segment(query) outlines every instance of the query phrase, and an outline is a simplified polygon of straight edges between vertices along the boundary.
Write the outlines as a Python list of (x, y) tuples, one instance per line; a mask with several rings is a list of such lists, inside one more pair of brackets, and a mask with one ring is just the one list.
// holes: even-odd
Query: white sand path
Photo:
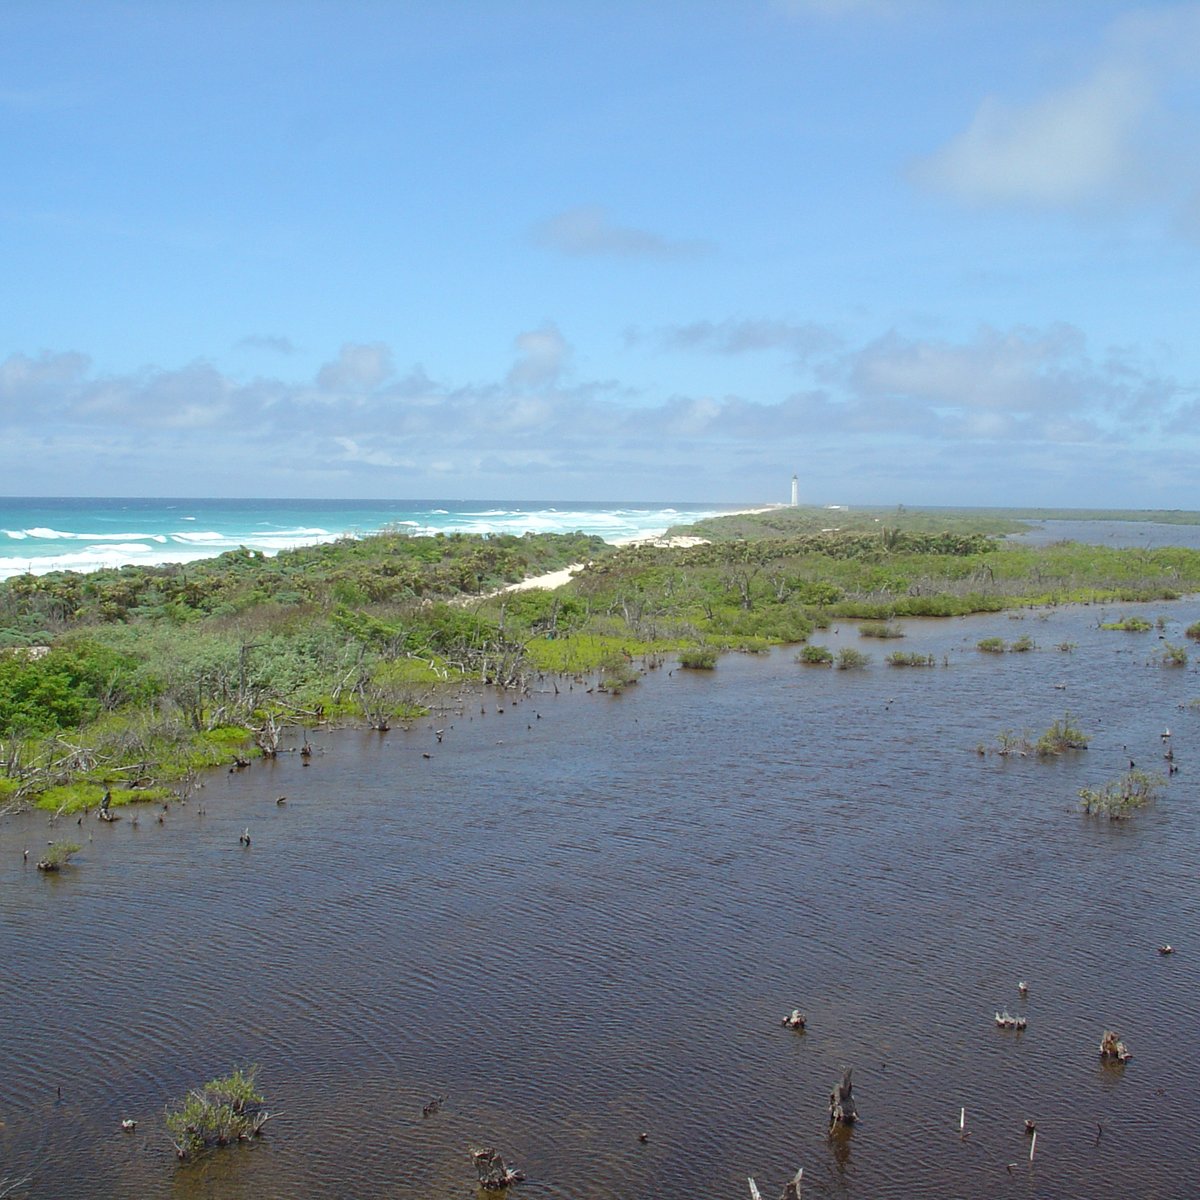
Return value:
[[(554, 590), (570, 582), (573, 575), (589, 564), (581, 562), (573, 564), (556, 571), (528, 578), (520, 582), (506, 586), (488, 594), (490, 596), (533, 589)], [(668, 537), (657, 535), (648, 535), (615, 540), (612, 544), (620, 546), (637, 545), (650, 545), (666, 548), (683, 548), (710, 543), (708, 539), (691, 535)], [(746, 515), (772, 511), (782, 505), (777, 504), (719, 514), (723, 516)]]

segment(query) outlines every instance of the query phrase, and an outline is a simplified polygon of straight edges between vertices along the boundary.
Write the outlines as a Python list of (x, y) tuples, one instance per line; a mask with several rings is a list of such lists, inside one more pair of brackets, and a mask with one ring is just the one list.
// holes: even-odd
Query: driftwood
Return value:
[(479, 1185), (483, 1188), (491, 1190), (504, 1188), (522, 1181), (525, 1177), (523, 1172), (506, 1166), (501, 1156), (493, 1149), (472, 1150), (472, 1157), (478, 1176)]
[(858, 1117), (852, 1093), (851, 1068), (845, 1068), (841, 1080), (836, 1084), (830, 1094), (829, 1103), (829, 1118), (831, 1126), (840, 1125), (847, 1126), (853, 1124)]
[(1105, 1030), (1100, 1045), (1100, 1057), (1107, 1061), (1115, 1061), (1122, 1064), (1128, 1061), (1132, 1056), (1131, 1052), (1115, 1031)]
[(999, 1012), (995, 1012), (995, 1023), (998, 1028), (1022, 1031), (1027, 1028), (1027, 1018), (1020, 1016), (1014, 1016), (1009, 1014), (1006, 1009), (1003, 1013)]
[[(780, 1200), (801, 1200), (801, 1182), (803, 1174), (803, 1168), (799, 1168), (792, 1179), (786, 1183)], [(747, 1177), (750, 1192), (751, 1200), (762, 1200), (761, 1194), (753, 1177)]]
[(806, 1028), (806, 1016), (798, 1009), (794, 1009), (791, 1013), (782, 1020), (782, 1025), (788, 1028), (804, 1031)]

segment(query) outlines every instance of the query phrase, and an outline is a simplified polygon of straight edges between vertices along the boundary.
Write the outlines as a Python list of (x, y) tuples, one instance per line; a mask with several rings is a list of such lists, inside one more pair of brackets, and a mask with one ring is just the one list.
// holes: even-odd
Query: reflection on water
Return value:
[[(187, 805), (107, 826), (11, 817), (0, 828), (0, 1123), (0, 1178), (32, 1174), (28, 1197), (465, 1197), (474, 1194), (468, 1147), (492, 1144), (530, 1176), (517, 1195), (583, 1200), (744, 1195), (749, 1174), (769, 1197), (803, 1164), (806, 1197), (1178, 1197), (1200, 1194), (1192, 1046), (1200, 1018), (1197, 779), (1200, 765), (1197, 670), (1153, 666), (1159, 635), (1101, 632), (1096, 623), (1123, 610), (1080, 609), (907, 625), (903, 649), (936, 655), (937, 669), (895, 669), (849, 625), (816, 641), (861, 645), (874, 660), (862, 673), (799, 667), (790, 652), (722, 658), (716, 672), (655, 671), (618, 699), (575, 691), (480, 704), (408, 732), (319, 734), (311, 768), (293, 754), (235, 775), (216, 773)], [(261, 1141), (178, 1170), (161, 1124), (162, 1107), (190, 1085), (251, 1061), (278, 1115)], [(1077, 812), (1075, 789), (1112, 779), (1130, 759), (1157, 770), (1167, 726), (1181, 770), (1156, 806), (1123, 825), (1088, 821)], [(1095, 736), (1091, 750), (1048, 762), (975, 753), (1004, 729), (1042, 731), (1066, 709)], [(23, 864), (21, 851), (56, 836), (86, 842), (75, 867), (54, 879)], [(826, 1136), (826, 1096), (848, 1064), (862, 1121), (845, 1139)], [(1039, 650), (994, 657), (973, 649), (980, 637), (1029, 634)], [(1176, 643), (1200, 603), (1146, 605)], [(1098, 1060), (1103, 1028), (1116, 1028), (1136, 1055), (1123, 1069)], [(1024, 1033), (996, 1029), (998, 1009), (1028, 1016)], [(803, 1036), (779, 1023), (796, 1006), (809, 1016)], [(1030, 1166), (1024, 1119), (1038, 1122), (1038, 1155)], [(433, 1095), (448, 1097), (438, 1115), (420, 1115)]]

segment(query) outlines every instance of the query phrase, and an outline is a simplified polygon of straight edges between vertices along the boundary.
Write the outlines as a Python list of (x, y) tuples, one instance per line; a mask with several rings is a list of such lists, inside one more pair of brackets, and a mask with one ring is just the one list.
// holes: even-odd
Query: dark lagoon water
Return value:
[(1153, 549), (1175, 546), (1200, 549), (1200, 525), (1179, 524), (1145, 521), (1051, 519), (1032, 522), (1033, 527), (1028, 532), (1010, 536), (1009, 540), (1042, 547), (1062, 540), (1117, 547)]
[[(1200, 1195), (1195, 1039), (1200, 1025), (1200, 719), (1198, 670), (1155, 666), (1160, 635), (1102, 632), (1097, 621), (1136, 609), (1113, 606), (907, 624), (903, 643), (861, 640), (850, 625), (813, 640), (862, 646), (873, 658), (863, 672), (800, 668), (789, 651), (722, 658), (715, 672), (652, 671), (620, 698), (542, 687), (520, 703), (492, 695), (408, 731), (313, 733), (319, 752), (307, 769), (295, 753), (234, 775), (221, 772), (164, 818), (48, 827), (45, 813), (0, 822), (0, 1179), (30, 1176), (22, 1197), (420, 1198), (473, 1196), (469, 1147), (493, 1144), (529, 1174), (516, 1197), (570, 1200), (746, 1197), (748, 1174), (770, 1198), (801, 1164), (806, 1198), (1181, 1197)], [(163, 1107), (193, 1084), (253, 1061), (276, 1116), (260, 1141), (177, 1166), (162, 1124)], [(1075, 789), (1113, 779), (1129, 762), (1160, 770), (1167, 726), (1180, 770), (1154, 806), (1121, 825), (1082, 817)], [(1067, 709), (1094, 736), (1091, 749), (1050, 761), (976, 753), (1005, 729), (1041, 731)], [(844, 1138), (826, 1137), (826, 1098), (843, 1065), (852, 1065), (861, 1122)], [(74, 835), (86, 844), (74, 867), (52, 878), (23, 863), (22, 848)], [(1139, 606), (1178, 644), (1200, 601)], [(1126, 1067), (1102, 1066), (1096, 1049), (1105, 1027), (1117, 1028), (1135, 1054)], [(996, 657), (975, 651), (978, 639), (1029, 634), (1039, 648)], [(936, 655), (936, 669), (889, 669), (882, 658), (895, 647)], [(1005, 1008), (1029, 1017), (1023, 1034), (997, 1030), (992, 1014)], [(804, 1035), (780, 1027), (793, 1006), (809, 1015)], [(438, 1093), (448, 1097), (440, 1114), (424, 1119), (420, 1107)], [(1037, 1154), (1031, 1165), (1024, 1119), (1037, 1120)]]

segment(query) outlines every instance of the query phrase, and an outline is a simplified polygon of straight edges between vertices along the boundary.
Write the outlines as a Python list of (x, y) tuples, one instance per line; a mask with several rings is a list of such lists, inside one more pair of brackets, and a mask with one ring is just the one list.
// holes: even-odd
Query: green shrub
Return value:
[(718, 654), (716, 649), (711, 647), (697, 647), (681, 651), (678, 656), (678, 660), (681, 667), (689, 669), (709, 670), (714, 669), (717, 661)]
[(1078, 792), (1085, 814), (1107, 816), (1111, 821), (1124, 819), (1156, 798), (1165, 783), (1162, 777), (1133, 768), (1117, 779), (1109, 782), (1099, 789), (1081, 788)]
[(1190, 625), (1185, 629), (1185, 635), (1192, 640), (1200, 640), (1200, 620)]
[(1002, 638), (998, 637), (990, 637), (980, 640), (977, 644), (977, 648), (980, 652), (999, 654), (1004, 653), (1005, 649), (1005, 644)]
[(865, 622), (859, 626), (859, 636), (881, 639), (899, 638), (904, 636), (903, 629), (887, 622)]
[(1059, 755), (1069, 750), (1086, 749), (1091, 737), (1073, 723), (1069, 713), (1065, 713), (1063, 718), (1057, 720), (1042, 735), (1038, 740), (1035, 747), (1037, 754), (1042, 757)]
[(1146, 632), (1152, 629), (1151, 622), (1136, 616), (1128, 616), (1116, 621), (1102, 623), (1100, 627), (1105, 630), (1132, 632)]
[(1184, 646), (1165, 643), (1160, 649), (1157, 656), (1160, 664), (1166, 666), (1186, 667), (1188, 660), (1188, 652)]
[(860, 669), (866, 667), (869, 662), (869, 656), (851, 647), (844, 647), (837, 652), (835, 663), (836, 669), (842, 670), (853, 669)]
[(201, 1088), (190, 1091), (185, 1098), (165, 1114), (166, 1125), (179, 1157), (183, 1159), (209, 1148), (252, 1138), (259, 1133), (270, 1116), (260, 1108), (264, 1098), (255, 1088), (256, 1065), (246, 1070), (237, 1069), (227, 1077), (210, 1081)]
[(886, 657), (886, 662), (892, 667), (936, 667), (936, 660), (934, 655), (922, 655), (918, 653), (908, 653), (896, 651)]
[(1024, 635), (1011, 643), (1008, 648), (1009, 652), (1018, 653), (1027, 652), (1036, 648), (1033, 640), (1029, 635)]
[(73, 842), (55, 842), (50, 844), (46, 851), (36, 864), (39, 870), (50, 872), (57, 871), (68, 864), (72, 856), (81, 850), (81, 845)]
[(806, 665), (831, 665), (834, 660), (834, 653), (829, 647), (822, 645), (805, 645), (796, 656), (796, 662)]

